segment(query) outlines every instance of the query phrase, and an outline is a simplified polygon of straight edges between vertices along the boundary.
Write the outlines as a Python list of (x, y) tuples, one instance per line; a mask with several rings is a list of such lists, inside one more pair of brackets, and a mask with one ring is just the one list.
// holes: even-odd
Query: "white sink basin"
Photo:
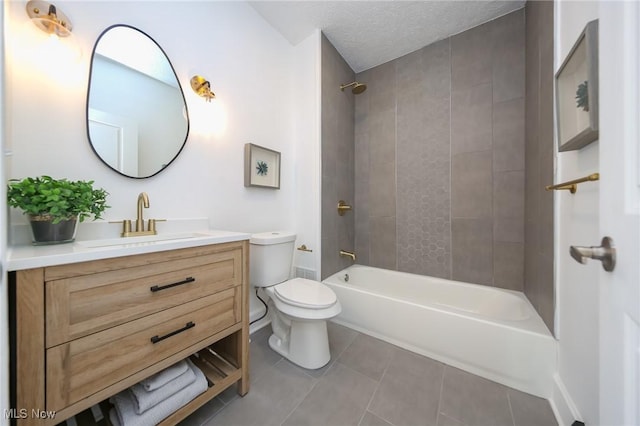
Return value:
[(190, 232), (184, 232), (186, 233), (165, 234), (142, 236), (126, 237), (107, 239), (76, 241), (77, 244), (87, 248), (94, 248), (116, 246), (126, 247), (127, 246), (153, 243), (160, 242), (166, 242), (197, 238), (210, 237), (211, 235), (206, 233)]

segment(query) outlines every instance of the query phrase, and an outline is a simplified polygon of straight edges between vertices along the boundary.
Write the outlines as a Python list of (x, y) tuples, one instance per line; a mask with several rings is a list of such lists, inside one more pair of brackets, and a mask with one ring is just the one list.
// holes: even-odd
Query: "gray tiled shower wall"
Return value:
[(368, 90), (356, 98), (355, 154), (356, 168), (355, 184), (356, 250), (361, 263), (403, 271), (519, 290), (524, 289), (524, 77), (524, 9), (430, 45), (412, 53), (359, 74), (355, 76), (368, 84)]
[(340, 91), (340, 85), (352, 82), (356, 75), (323, 34), (321, 50), (322, 73), (321, 80), (322, 91), (321, 95), (322, 169), (322, 192), (321, 237), (322, 279), (350, 265), (350, 258), (339, 257), (339, 249), (353, 251), (355, 238), (354, 215), (349, 213), (341, 217), (337, 214), (338, 200), (344, 200), (353, 205), (354, 199), (354, 127), (355, 99), (350, 90)]
[(544, 186), (554, 181), (554, 173), (553, 100), (553, 34), (554, 8), (552, 2), (527, 2), (526, 9), (527, 22), (526, 43), (526, 117), (525, 146), (526, 156), (525, 227), (525, 293), (551, 331), (554, 331), (554, 217), (553, 192), (544, 191)]
[[(355, 248), (357, 263), (390, 269), (524, 291), (525, 285), (525, 181), (531, 173), (525, 171), (525, 8), (430, 45), (397, 59), (355, 75), (329, 42), (323, 38), (322, 57), (322, 149), (323, 153), (322, 274), (323, 278), (350, 264), (349, 259), (339, 259), (338, 250)], [(546, 298), (539, 293), (549, 291), (553, 296), (553, 280), (546, 277), (536, 281), (528, 294), (536, 308), (544, 310)], [(367, 84), (367, 91), (358, 95), (339, 91), (339, 84), (350, 82), (354, 78)], [(334, 206), (340, 198), (354, 204), (354, 212), (339, 218)], [(355, 118), (351, 109), (350, 102), (355, 102)], [(551, 290), (542, 290), (542, 280)], [(354, 133), (355, 141), (349, 139), (349, 131)], [(340, 180), (351, 172), (352, 179)], [(554, 162), (546, 156), (540, 161)], [(540, 253), (537, 262), (546, 257)]]

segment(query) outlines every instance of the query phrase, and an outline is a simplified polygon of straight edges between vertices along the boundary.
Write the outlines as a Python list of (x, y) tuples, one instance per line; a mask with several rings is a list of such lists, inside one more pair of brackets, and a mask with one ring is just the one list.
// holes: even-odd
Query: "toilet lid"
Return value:
[(320, 309), (329, 307), (336, 303), (337, 298), (334, 292), (327, 286), (319, 282), (301, 278), (296, 278), (284, 282), (275, 286), (275, 294), (283, 301), (292, 305), (297, 306), (316, 309)]

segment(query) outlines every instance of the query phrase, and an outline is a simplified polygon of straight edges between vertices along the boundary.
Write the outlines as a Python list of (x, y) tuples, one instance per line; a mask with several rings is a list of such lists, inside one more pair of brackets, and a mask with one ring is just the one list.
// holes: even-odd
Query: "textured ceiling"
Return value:
[(409, 53), (434, 42), (501, 16), (524, 6), (525, 0), (511, 1), (479, 0), (472, 1), (448, 0), (450, 1), (253, 1), (249, 2), (258, 13), (294, 45), (305, 39), (317, 28), (321, 29), (355, 72), (360, 72)]

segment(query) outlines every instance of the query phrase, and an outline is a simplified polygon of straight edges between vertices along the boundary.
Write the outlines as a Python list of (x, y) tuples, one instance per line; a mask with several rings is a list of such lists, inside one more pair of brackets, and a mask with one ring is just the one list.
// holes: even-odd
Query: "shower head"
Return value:
[(352, 87), (352, 93), (357, 95), (365, 91), (367, 87), (366, 84), (357, 82), (358, 81), (354, 81), (354, 82), (348, 84), (344, 84), (340, 86), (341, 91), (345, 91), (343, 90), (348, 87)]
[(363, 92), (367, 89), (367, 85), (363, 83), (356, 83), (356, 85), (354, 85), (352, 89), (352, 93), (357, 95)]

